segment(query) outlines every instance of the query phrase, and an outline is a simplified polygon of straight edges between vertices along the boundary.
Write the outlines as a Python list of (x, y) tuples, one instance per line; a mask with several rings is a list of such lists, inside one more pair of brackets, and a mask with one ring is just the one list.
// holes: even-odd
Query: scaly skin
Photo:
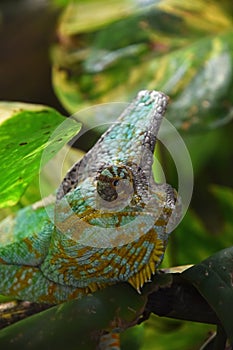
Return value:
[[(5, 231), (5, 241), (0, 242), (0, 294), (9, 295), (19, 299), (55, 304), (81, 296), (119, 281), (127, 281), (139, 291), (145, 282), (149, 281), (163, 257), (168, 237), (166, 226), (175, 207), (176, 197), (173, 189), (167, 184), (159, 185), (154, 182), (151, 171), (156, 138), (168, 101), (167, 96), (160, 92), (150, 91), (141, 91), (136, 98), (123, 113), (115, 124), (105, 133), (91, 150), (69, 171), (58, 190), (55, 204), (45, 208), (28, 207), (19, 212), (14, 220), (14, 225), (10, 232), (7, 222), (2, 227)], [(48, 219), (47, 210), (54, 211), (54, 224)]]

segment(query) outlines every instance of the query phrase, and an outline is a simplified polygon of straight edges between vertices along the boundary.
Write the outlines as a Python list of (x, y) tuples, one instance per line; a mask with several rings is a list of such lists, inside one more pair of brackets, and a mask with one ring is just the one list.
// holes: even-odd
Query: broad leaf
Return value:
[[(51, 158), (55, 155), (57, 151), (75, 135), (80, 129), (80, 124), (71, 119), (66, 119), (53, 109), (45, 106), (25, 104), (21, 103), (13, 103), (0, 102), (0, 160), (1, 164), (0, 187), (1, 198), (0, 207), (11, 206), (17, 203), (26, 188), (35, 175), (39, 172), (40, 166), (42, 166)], [(41, 165), (42, 157), (43, 155), (43, 161)]]
[(226, 232), (231, 230), (231, 237), (232, 239), (233, 223), (233, 214), (232, 216), (233, 210), (233, 190), (232, 188), (214, 185), (211, 186), (211, 191), (217, 199), (221, 210), (222, 216), (224, 217), (225, 221), (225, 228)]
[(47, 349), (88, 350), (94, 349), (98, 345), (99, 338), (103, 331), (111, 329), (114, 321), (122, 329), (126, 328), (132, 324), (139, 316), (147, 299), (142, 297), (134, 290), (130, 286), (125, 284), (107, 288), (92, 295), (81, 299), (68, 302), (54, 307), (7, 327), (0, 332), (0, 347), (10, 350), (15, 350), (21, 348), (38, 350), (43, 348)]
[(185, 279), (192, 283), (202, 295), (213, 309), (221, 321), (229, 338), (233, 343), (233, 314), (231, 311), (233, 308), (233, 248), (231, 247), (217, 253), (200, 263), (183, 272), (182, 275)]
[[(151, 89), (162, 90), (170, 96), (173, 102), (167, 112), (167, 118), (171, 120), (177, 128), (185, 131), (212, 129), (230, 121), (233, 117), (232, 107), (233, 99), (232, 89), (233, 81), (232, 71), (233, 67), (233, 22), (229, 14), (230, 3), (226, 0), (220, 3), (216, 1), (207, 2), (200, 0), (193, 2), (161, 1), (138, 2), (126, 0), (119, 2), (114, 0), (110, 2), (104, 0), (98, 1), (91, 0), (84, 2), (75, 2), (70, 4), (64, 13), (59, 26), (60, 45), (54, 49), (53, 58), (53, 80), (55, 91), (63, 104), (72, 114), (87, 106), (105, 102), (121, 101), (129, 101), (136, 92), (142, 89)], [(93, 122), (85, 114), (78, 117), (89, 127)], [(106, 116), (106, 121), (116, 120), (115, 112), (110, 117)], [(95, 124), (99, 122), (97, 118)]]

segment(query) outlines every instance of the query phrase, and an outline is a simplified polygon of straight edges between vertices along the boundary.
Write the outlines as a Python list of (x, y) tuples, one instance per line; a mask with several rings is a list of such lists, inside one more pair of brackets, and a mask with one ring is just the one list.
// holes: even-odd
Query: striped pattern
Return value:
[[(76, 298), (119, 281), (128, 281), (139, 293), (144, 283), (149, 281), (163, 258), (168, 238), (166, 227), (170, 217), (175, 208), (176, 199), (173, 189), (168, 185), (160, 186), (155, 183), (151, 174), (156, 137), (169, 99), (163, 93), (152, 91), (141, 91), (136, 98), (113, 125), (79, 163), (75, 164), (67, 174), (58, 190), (55, 208), (49, 205), (50, 217), (53, 210), (55, 221), (50, 223), (46, 209), (30, 207), (19, 212), (13, 221), (0, 226), (8, 239), (0, 239), (0, 293), (25, 300), (55, 304)], [(99, 350), (120, 350), (119, 329), (102, 335)]]

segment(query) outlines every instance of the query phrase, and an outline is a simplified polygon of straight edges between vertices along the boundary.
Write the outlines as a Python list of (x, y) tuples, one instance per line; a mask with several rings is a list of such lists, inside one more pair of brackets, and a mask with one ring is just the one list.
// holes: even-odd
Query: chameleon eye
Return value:
[(119, 185), (119, 180), (114, 180), (113, 184), (115, 187)]
[(127, 202), (130, 197), (131, 200), (131, 196), (133, 192), (133, 176), (131, 170), (126, 166), (115, 166), (111, 165), (100, 169), (99, 173), (96, 178), (97, 182), (97, 192), (100, 197), (105, 201), (109, 202), (118, 201), (118, 203), (123, 201)]

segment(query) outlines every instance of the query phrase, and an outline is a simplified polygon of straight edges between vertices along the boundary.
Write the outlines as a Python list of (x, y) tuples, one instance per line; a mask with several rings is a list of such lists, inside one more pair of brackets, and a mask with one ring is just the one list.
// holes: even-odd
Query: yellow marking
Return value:
[(148, 280), (146, 269), (145, 267), (142, 271), (144, 281), (147, 282)]
[(99, 290), (97, 283), (92, 283), (88, 285), (88, 287), (92, 293), (95, 292), (98, 288)]
[(30, 238), (26, 237), (23, 241), (24, 241), (28, 248), (28, 251), (33, 253), (34, 254), (36, 259), (40, 259), (41, 257), (41, 256), (40, 252), (36, 251), (33, 247), (32, 240), (31, 242)]
[(149, 280), (151, 279), (151, 273), (152, 273), (150, 269), (150, 266), (148, 265), (146, 265), (145, 269), (148, 281)]
[(152, 274), (155, 274), (156, 269), (155, 266), (154, 262), (152, 261), (150, 261), (149, 264), (150, 269)]

